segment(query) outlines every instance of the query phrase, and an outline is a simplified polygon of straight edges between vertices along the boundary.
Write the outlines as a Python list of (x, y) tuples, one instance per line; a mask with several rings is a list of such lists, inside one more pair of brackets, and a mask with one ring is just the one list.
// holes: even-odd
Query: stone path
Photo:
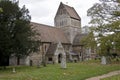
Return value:
[(103, 78), (109, 77), (120, 74), (120, 70), (118, 71), (114, 71), (103, 75), (90, 78), (86, 79), (87, 80), (99, 80)]

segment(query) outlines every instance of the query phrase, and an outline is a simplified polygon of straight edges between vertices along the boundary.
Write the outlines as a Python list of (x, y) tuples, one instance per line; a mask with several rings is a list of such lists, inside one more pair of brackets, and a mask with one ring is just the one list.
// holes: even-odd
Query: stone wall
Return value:
[(62, 29), (71, 43), (73, 42), (74, 38), (76, 35), (76, 34), (81, 33), (81, 21), (71, 18), (68, 14), (64, 14), (64, 13), (60, 15), (56, 15), (55, 20), (54, 18), (54, 22), (55, 26)]
[[(18, 61), (17, 56), (16, 58), (13, 54), (9, 59), (9, 64), (10, 66), (14, 65), (18, 65)], [(19, 60), (19, 65), (25, 65), (25, 61), (26, 57), (21, 57)]]

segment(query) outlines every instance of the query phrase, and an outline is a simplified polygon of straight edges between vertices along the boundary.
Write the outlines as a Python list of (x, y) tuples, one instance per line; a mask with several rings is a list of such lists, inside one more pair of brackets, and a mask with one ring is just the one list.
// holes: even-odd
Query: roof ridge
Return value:
[[(49, 54), (53, 55), (54, 54), (57, 47), (57, 44), (50, 44), (50, 45), (46, 53), (46, 55), (50, 55)], [(54, 49), (53, 50), (53, 48), (54, 48)], [(52, 52), (51, 53), (51, 51), (52, 51)]]
[(31, 22), (31, 23), (39, 25), (43, 25), (45, 27), (53, 28), (57, 29), (61, 29), (55, 26), (48, 25), (35, 22)]
[[(63, 5), (67, 12), (70, 16), (70, 17), (78, 20), (82, 20), (81, 19), (77, 12), (74, 8), (75, 7), (72, 7), (68, 5), (61, 3)], [(72, 10), (72, 14), (71, 12)], [(71, 11), (70, 12), (70, 10), (71, 10)], [(76, 15), (76, 16), (75, 17), (75, 15)]]
[(39, 25), (47, 26), (51, 27), (55, 27), (54, 26), (43, 24), (35, 22), (31, 22), (31, 23)]

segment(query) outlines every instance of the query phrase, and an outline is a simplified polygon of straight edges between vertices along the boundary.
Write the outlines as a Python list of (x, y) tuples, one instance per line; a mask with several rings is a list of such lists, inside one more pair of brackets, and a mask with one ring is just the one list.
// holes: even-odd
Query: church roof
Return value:
[[(70, 17), (78, 20), (81, 20), (79, 16), (74, 8), (64, 4), (63, 5), (67, 11)], [(61, 2), (61, 4), (62, 4), (62, 3)]]
[(70, 43), (68, 39), (66, 37), (63, 31), (62, 30), (62, 29), (57, 28), (50, 26), (42, 24), (40, 24), (32, 22), (31, 24), (34, 29), (39, 32), (40, 36), (39, 37), (42, 43), (43, 42), (48, 42), (59, 43), (57, 42), (66, 43)]
[(74, 39), (73, 41), (73, 45), (76, 46), (84, 45), (81, 43), (81, 41), (84, 37), (88, 35), (89, 34), (77, 34)]
[(62, 10), (64, 8), (70, 17), (74, 19), (81, 20), (80, 16), (79, 16), (74, 8), (70, 6), (66, 5), (61, 2), (56, 15), (57, 15), (61, 8)]
[(57, 47), (57, 44), (51, 44), (46, 53), (46, 56), (50, 56), (49, 55), (53, 56)]

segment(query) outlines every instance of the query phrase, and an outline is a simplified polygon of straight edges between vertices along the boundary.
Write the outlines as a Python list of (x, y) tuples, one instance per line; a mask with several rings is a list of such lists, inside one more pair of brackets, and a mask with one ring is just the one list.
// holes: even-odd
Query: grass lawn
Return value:
[(120, 80), (120, 74), (118, 75), (113, 76), (106, 78), (100, 80)]
[(47, 65), (47, 67), (45, 67), (37, 68), (36, 66), (32, 67), (24, 66), (20, 66), (16, 67), (16, 71), (17, 71), (16, 73), (12, 73), (12, 67), (7, 67), (7, 69), (5, 70), (0, 70), (0, 80), (84, 80), (89, 77), (95, 76), (107, 73), (111, 71), (118, 70), (120, 70), (120, 65), (118, 64), (102, 65), (99, 63), (85, 62), (81, 62), (83, 63), (67, 63), (67, 69), (62, 69), (60, 68), (60, 64), (53, 65), (51, 64)]

